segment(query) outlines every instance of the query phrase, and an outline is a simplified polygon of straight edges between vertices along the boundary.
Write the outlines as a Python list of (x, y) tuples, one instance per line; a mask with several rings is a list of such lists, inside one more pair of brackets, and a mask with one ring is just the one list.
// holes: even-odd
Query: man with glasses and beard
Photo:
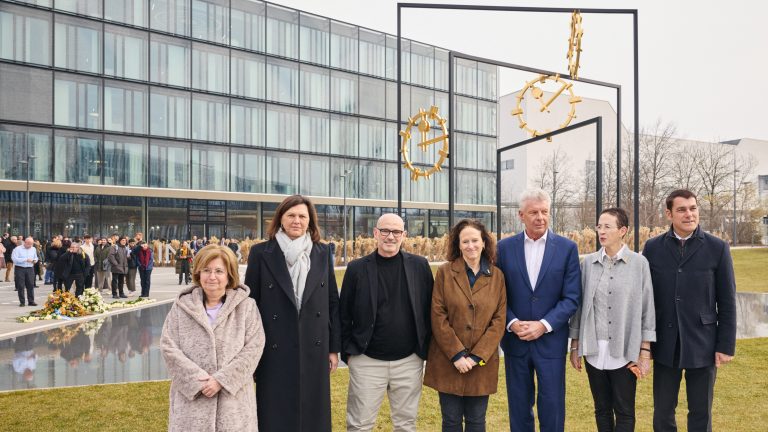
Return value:
[(407, 235), (402, 218), (394, 214), (385, 214), (380, 217), (374, 230), (378, 250), (349, 264), (343, 281), (340, 299), (342, 334), (342, 359), (348, 364), (350, 376), (347, 405), (347, 431), (370, 431), (375, 425), (379, 409), (386, 391), (389, 398), (394, 431), (414, 431), (422, 385), (423, 363), (427, 356), (431, 332), (430, 318), (431, 298), (434, 279), (426, 258), (400, 251), (401, 246)]

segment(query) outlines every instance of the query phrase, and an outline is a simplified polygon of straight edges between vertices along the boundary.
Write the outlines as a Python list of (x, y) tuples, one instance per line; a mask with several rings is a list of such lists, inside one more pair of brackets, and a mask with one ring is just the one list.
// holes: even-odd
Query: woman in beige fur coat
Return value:
[(258, 431), (256, 403), (252, 377), (263, 351), (265, 338), (259, 311), (254, 300), (249, 297), (249, 288), (239, 283), (237, 259), (229, 248), (210, 244), (199, 251), (194, 260), (192, 274), (193, 286), (181, 291), (165, 321), (161, 341), (162, 350), (171, 380), (169, 412), (169, 431)]

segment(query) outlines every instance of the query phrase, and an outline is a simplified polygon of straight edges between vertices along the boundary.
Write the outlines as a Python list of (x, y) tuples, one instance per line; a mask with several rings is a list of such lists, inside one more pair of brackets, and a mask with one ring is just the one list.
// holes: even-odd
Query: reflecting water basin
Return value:
[[(0, 391), (146, 381), (168, 379), (167, 372), (159, 345), (163, 323), (172, 303), (165, 303), (89, 321), (71, 324), (54, 329), (8, 339), (0, 340)], [(737, 311), (738, 315), (737, 338), (768, 337), (768, 294), (754, 293), (737, 293)]]

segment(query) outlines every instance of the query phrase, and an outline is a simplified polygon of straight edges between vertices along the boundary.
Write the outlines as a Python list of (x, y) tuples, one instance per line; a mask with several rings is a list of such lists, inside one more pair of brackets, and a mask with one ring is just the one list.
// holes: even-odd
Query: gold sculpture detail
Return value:
[[(550, 105), (566, 91), (568, 92), (568, 102), (570, 105), (570, 109), (564, 121), (558, 127), (558, 129), (565, 127), (576, 117), (576, 104), (582, 101), (581, 97), (575, 95), (573, 88), (573, 84), (565, 81), (558, 75), (541, 75), (535, 79), (527, 82), (523, 89), (517, 94), (517, 104), (515, 109), (510, 114), (518, 118), (520, 128), (526, 130), (532, 138), (551, 131), (550, 129), (540, 131), (530, 126), (524, 117), (524, 111), (522, 104), (526, 94), (530, 90), (534, 99), (538, 100), (541, 106), (539, 112), (550, 112)], [(550, 81), (560, 84), (560, 88), (550, 97), (544, 102), (544, 91), (541, 87), (537, 87), (536, 84), (543, 84)], [(547, 138), (550, 143), (552, 138)]]
[(569, 63), (568, 68), (571, 79), (578, 79), (578, 70), (580, 66), (581, 43), (583, 34), (582, 23), (582, 18), (579, 11), (575, 10), (572, 15), (570, 36), (568, 42), (568, 47), (567, 58)]
[[(417, 114), (408, 119), (408, 123), (405, 129), (398, 133), (402, 138), (401, 152), (404, 162), (404, 168), (408, 169), (411, 173), (411, 181), (417, 181), (421, 177), (429, 179), (431, 175), (442, 170), (442, 165), (447, 157), (449, 150), (449, 138), (446, 123), (446, 119), (440, 116), (436, 106), (431, 106), (428, 112), (421, 108)], [(442, 148), (438, 150), (439, 158), (429, 169), (422, 169), (413, 165), (410, 157), (409, 144), (412, 138), (411, 130), (416, 125), (421, 140), (416, 144), (422, 151), (426, 152), (428, 146), (442, 142)], [(443, 134), (431, 139), (428, 136), (434, 124), (438, 127)]]

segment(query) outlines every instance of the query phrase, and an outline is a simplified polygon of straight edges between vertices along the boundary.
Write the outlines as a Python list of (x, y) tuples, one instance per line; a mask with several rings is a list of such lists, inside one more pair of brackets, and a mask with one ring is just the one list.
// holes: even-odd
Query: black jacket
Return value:
[(65, 279), (70, 276), (85, 275), (87, 270), (90, 265), (90, 258), (83, 252), (77, 253), (73, 253), (66, 251), (57, 260), (55, 268), (55, 276), (58, 278)]
[(293, 287), (283, 253), (275, 239), (252, 246), (244, 282), (249, 287), (261, 313), (266, 339), (265, 349), (255, 373), (259, 430), (274, 432), (331, 432), (331, 412), (329, 362), (329, 353), (339, 353), (341, 344), (338, 308), (338, 290), (328, 245), (314, 243), (310, 256), (310, 268), (307, 278), (300, 312), (296, 308)]
[[(378, 284), (378, 275), (375, 252), (369, 255), (349, 263), (343, 280), (340, 301), (342, 345), (342, 359), (346, 362), (349, 356), (363, 354), (372, 337), (375, 325)], [(423, 359), (427, 358), (429, 342), (431, 338), (431, 301), (434, 278), (428, 262), (425, 258), (402, 251), (405, 278), (409, 293), (416, 326), (418, 345), (417, 355)]]
[[(699, 368), (714, 365), (715, 352), (733, 355), (735, 351), (736, 329), (735, 281), (731, 256), (727, 242), (705, 232), (699, 227), (685, 243), (685, 254), (681, 257), (679, 244), (672, 230), (646, 241), (643, 254), (649, 261), (654, 291), (657, 342), (652, 343), (653, 359), (668, 367)], [(679, 365), (674, 364), (675, 346), (679, 336), (680, 344)]]

